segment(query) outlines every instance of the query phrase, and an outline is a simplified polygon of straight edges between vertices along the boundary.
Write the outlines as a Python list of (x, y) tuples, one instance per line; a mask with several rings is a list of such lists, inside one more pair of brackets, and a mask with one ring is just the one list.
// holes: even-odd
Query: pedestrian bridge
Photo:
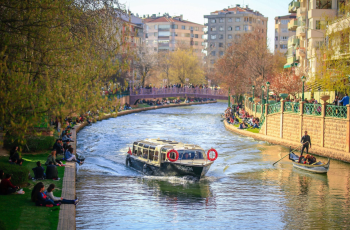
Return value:
[(146, 89), (143, 88), (130, 91), (130, 104), (135, 104), (138, 100), (143, 99), (154, 99), (158, 98), (179, 97), (201, 98), (216, 99), (227, 100), (228, 96), (227, 91), (222, 89), (215, 89), (205, 88), (207, 89), (199, 88), (156, 88)]

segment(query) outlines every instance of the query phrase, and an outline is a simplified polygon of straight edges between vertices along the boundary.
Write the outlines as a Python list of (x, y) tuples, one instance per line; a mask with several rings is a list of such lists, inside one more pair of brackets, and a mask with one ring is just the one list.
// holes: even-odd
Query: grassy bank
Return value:
[[(54, 207), (50, 208), (44, 207), (37, 207), (31, 200), (31, 192), (34, 185), (40, 181), (35, 181), (29, 180), (29, 184), (22, 189), (25, 191), (25, 195), (0, 195), (0, 221), (2, 222), (6, 229), (57, 229), (59, 217), (59, 211), (60, 207)], [(17, 167), (24, 167), (33, 175), (32, 168), (36, 167), (36, 162), (40, 161), (43, 166), (49, 153), (48, 151), (46, 154), (34, 155), (25, 155), (21, 157), (24, 159), (23, 165)], [(60, 181), (46, 180), (39, 180), (44, 183), (46, 189), (51, 183), (57, 185), (54, 191), (54, 195), (60, 197), (64, 172), (64, 167), (58, 167), (58, 174), (60, 178)], [(8, 157), (0, 157), (0, 163), (8, 163)], [(0, 228), (3, 229), (1, 225), (0, 223)]]

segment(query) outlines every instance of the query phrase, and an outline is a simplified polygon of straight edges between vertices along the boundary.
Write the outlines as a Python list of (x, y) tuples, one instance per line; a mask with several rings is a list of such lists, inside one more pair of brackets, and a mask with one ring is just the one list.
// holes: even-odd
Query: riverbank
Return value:
[[(230, 124), (225, 120), (223, 120), (225, 128), (233, 132), (259, 140), (266, 141), (270, 143), (284, 146), (289, 147), (296, 148), (300, 146), (300, 142), (296, 142), (287, 140), (281, 138), (268, 136), (263, 134), (250, 132), (245, 130), (238, 129), (238, 128)], [(308, 149), (311, 154), (319, 155), (320, 156), (338, 160), (345, 162), (350, 163), (350, 154), (346, 152), (337, 150), (320, 147), (312, 145), (312, 148)]]
[[(62, 196), (68, 199), (75, 199), (76, 195), (76, 164), (71, 162), (67, 162), (65, 171), (63, 179)], [(60, 209), (59, 216), (59, 220), (57, 230), (76, 229), (76, 209), (74, 205), (67, 205), (63, 204)], [(97, 118), (97, 120), (101, 120), (108, 119), (114, 117), (119, 116), (151, 110), (174, 107), (196, 105), (205, 104), (216, 103), (216, 101), (210, 101), (206, 102), (202, 102), (179, 104), (172, 104), (160, 106), (153, 106), (142, 108), (133, 109), (111, 114), (105, 114)], [(75, 151), (76, 151), (77, 139), (76, 140), (77, 133), (87, 125), (87, 121), (82, 123), (74, 126), (74, 128), (72, 131), (72, 139), (75, 141), (71, 143)]]

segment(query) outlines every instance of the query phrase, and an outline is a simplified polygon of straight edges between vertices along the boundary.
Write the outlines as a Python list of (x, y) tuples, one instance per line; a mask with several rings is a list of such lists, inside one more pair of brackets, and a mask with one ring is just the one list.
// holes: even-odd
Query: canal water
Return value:
[[(350, 229), (350, 224), (350, 164), (332, 160), (328, 175), (318, 175), (305, 172), (293, 168), (287, 157), (275, 166), (271, 164), (289, 152), (287, 148), (231, 133), (224, 128), (220, 115), (226, 107), (225, 102), (215, 104), (189, 106), (161, 109), (132, 114), (98, 122), (92, 126), (85, 127), (78, 135), (78, 153), (83, 153), (86, 158), (85, 164), (78, 168), (76, 190), (80, 200), (76, 216), (77, 229), (311, 229)], [(199, 145), (206, 149), (213, 147), (219, 151), (219, 157), (212, 166), (206, 177), (198, 181), (173, 177), (159, 177), (147, 176), (125, 167), (126, 153), (134, 140), (159, 137)]]

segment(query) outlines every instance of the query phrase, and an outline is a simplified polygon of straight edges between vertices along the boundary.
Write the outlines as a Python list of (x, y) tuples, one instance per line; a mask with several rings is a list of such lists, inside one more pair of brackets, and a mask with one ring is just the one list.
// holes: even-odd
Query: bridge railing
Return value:
[(154, 88), (148, 89), (142, 88), (140, 89), (136, 89), (130, 92), (130, 95), (156, 95), (173, 94), (191, 94), (206, 95), (211, 96), (209, 95), (220, 96), (226, 96), (228, 92), (222, 89), (217, 89), (217, 90), (209, 88)]

